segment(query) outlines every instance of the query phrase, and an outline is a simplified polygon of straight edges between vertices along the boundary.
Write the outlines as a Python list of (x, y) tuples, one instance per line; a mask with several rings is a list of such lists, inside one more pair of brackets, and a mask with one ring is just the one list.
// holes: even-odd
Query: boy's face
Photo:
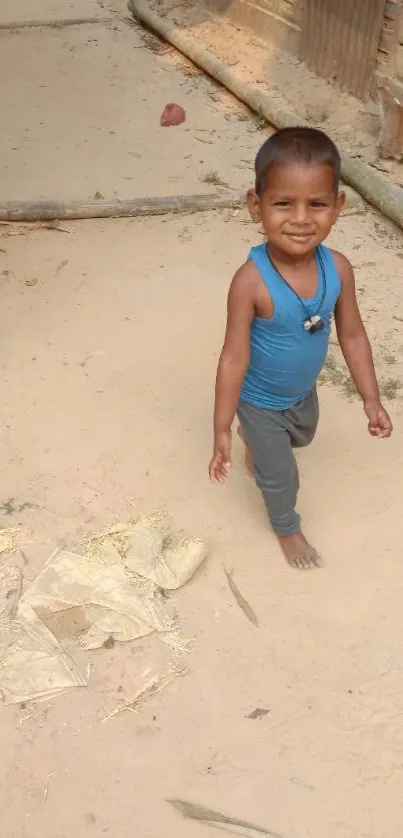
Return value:
[(263, 225), (264, 230), (270, 244), (286, 255), (297, 257), (307, 255), (326, 239), (336, 221), (345, 201), (345, 193), (335, 194), (333, 169), (327, 165), (307, 165), (296, 163), (276, 164), (271, 168), (264, 193), (259, 197), (253, 189), (248, 192), (248, 205), (252, 220)]

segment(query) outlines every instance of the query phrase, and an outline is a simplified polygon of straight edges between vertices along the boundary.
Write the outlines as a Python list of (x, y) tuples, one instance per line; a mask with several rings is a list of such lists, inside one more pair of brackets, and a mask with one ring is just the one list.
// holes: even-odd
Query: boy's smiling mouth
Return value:
[(309, 240), (313, 238), (315, 234), (312, 232), (285, 232), (286, 237), (296, 242), (304, 243)]

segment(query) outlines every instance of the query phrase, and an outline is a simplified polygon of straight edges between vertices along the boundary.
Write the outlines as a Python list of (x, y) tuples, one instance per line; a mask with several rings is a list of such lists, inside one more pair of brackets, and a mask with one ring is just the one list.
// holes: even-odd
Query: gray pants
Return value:
[(279, 537), (300, 533), (300, 518), (295, 509), (299, 485), (298, 469), (292, 448), (307, 446), (314, 438), (318, 422), (319, 410), (316, 388), (306, 399), (291, 408), (281, 411), (258, 408), (241, 401), (238, 407), (238, 415), (246, 442), (254, 457), (256, 483), (263, 495), (273, 530)]

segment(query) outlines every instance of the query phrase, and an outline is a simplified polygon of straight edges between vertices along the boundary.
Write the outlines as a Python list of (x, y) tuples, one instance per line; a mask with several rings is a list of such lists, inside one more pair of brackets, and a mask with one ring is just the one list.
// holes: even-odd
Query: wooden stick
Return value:
[(224, 208), (236, 208), (245, 204), (245, 193), (216, 193), (128, 199), (115, 199), (56, 201), (12, 201), (0, 203), (0, 221), (16, 222), (21, 221), (30, 222), (52, 220), (131, 217), (198, 212)]
[[(294, 113), (270, 97), (267, 93), (252, 86), (236, 76), (230, 67), (208, 50), (201, 46), (175, 25), (151, 11), (143, 0), (128, 0), (128, 8), (134, 17), (157, 35), (171, 44), (187, 58), (226, 88), (255, 112), (262, 115), (272, 125), (278, 128), (306, 125), (307, 123)], [(343, 179), (369, 202), (403, 229), (403, 190), (396, 186), (387, 182), (364, 162), (357, 158), (352, 158), (341, 149)]]
[(0, 23), (0, 30), (13, 31), (17, 31), (21, 29), (40, 27), (61, 28), (70, 26), (87, 25), (109, 22), (114, 20), (114, 18), (110, 16), (108, 17), (91, 17), (83, 18), (61, 19), (36, 20), (16, 22), (4, 22)]

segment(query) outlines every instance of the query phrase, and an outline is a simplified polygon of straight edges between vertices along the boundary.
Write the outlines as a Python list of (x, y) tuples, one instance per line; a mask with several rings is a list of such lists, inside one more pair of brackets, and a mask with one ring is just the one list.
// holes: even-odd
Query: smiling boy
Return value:
[(296, 568), (309, 568), (321, 565), (321, 558), (302, 533), (299, 516), (295, 510), (299, 485), (298, 472), (293, 449), (311, 444), (316, 431), (319, 415), (316, 383), (327, 356), (332, 319), (334, 315), (338, 339), (347, 364), (363, 402), (370, 434), (380, 438), (389, 437), (392, 431), (391, 421), (381, 402), (370, 345), (357, 305), (353, 268), (346, 257), (322, 245), (336, 222), (345, 200), (344, 192), (339, 192), (340, 156), (335, 144), (323, 132), (308, 128), (292, 128), (279, 131), (267, 140), (258, 153), (255, 164), (256, 188), (248, 192), (248, 206), (253, 221), (262, 224), (266, 238), (265, 243), (252, 249), (246, 263), (236, 272), (229, 291), (226, 335), (217, 371), (214, 422), (214, 452), (209, 469), (211, 481), (224, 482), (231, 466), (231, 428), (237, 412), (240, 423), (239, 433), (245, 444), (247, 465), (253, 472), (264, 499), (272, 527), (288, 562)]

